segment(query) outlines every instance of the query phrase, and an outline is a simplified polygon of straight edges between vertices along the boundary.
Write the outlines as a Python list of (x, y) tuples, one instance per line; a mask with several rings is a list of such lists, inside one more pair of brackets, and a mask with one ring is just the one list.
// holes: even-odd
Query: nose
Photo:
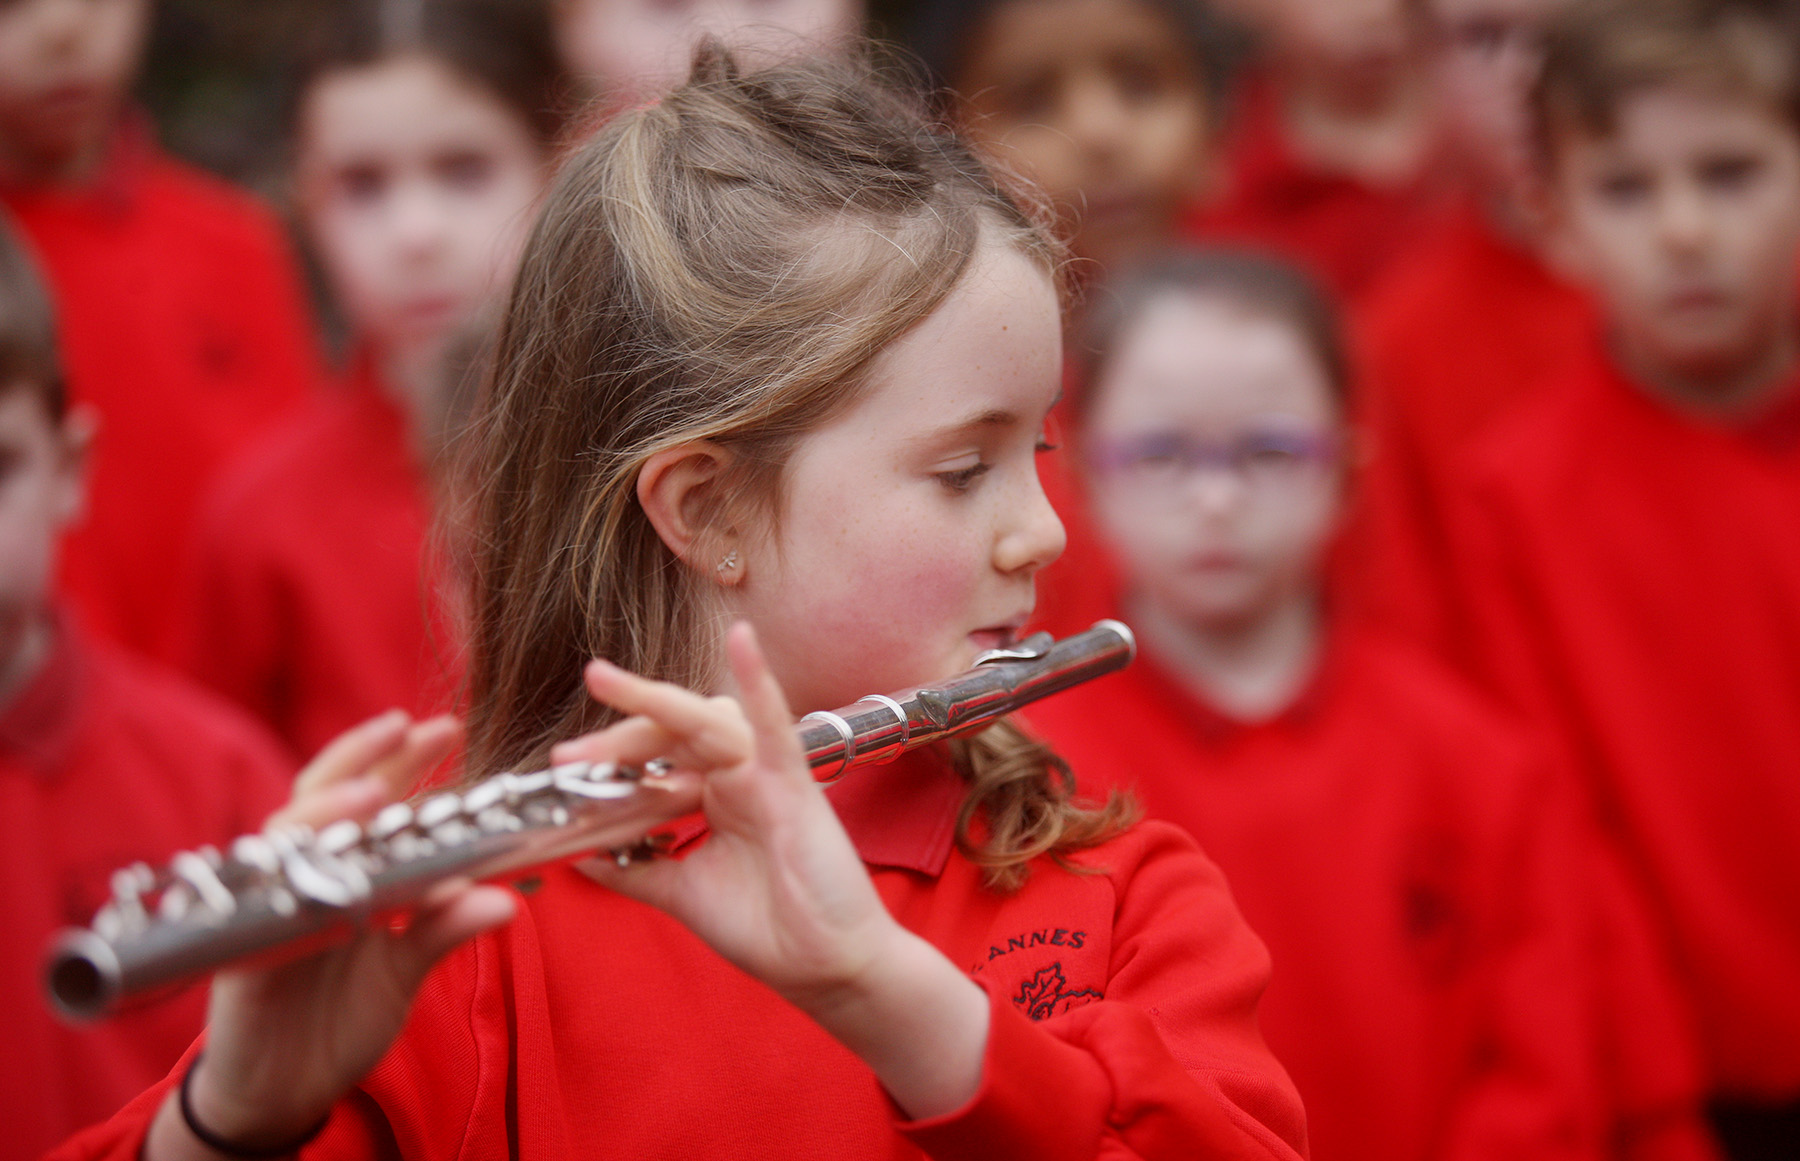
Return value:
[(431, 257), (441, 246), (446, 235), (447, 213), (441, 199), (426, 181), (403, 181), (395, 192), (391, 208), (391, 235), (400, 251), (409, 258), (416, 260)]
[(1700, 191), (1684, 183), (1671, 183), (1658, 202), (1657, 226), (1659, 234), (1666, 246), (1680, 252), (1691, 252), (1703, 248), (1709, 237), (1712, 224), (1711, 216)]
[(1007, 503), (994, 550), (994, 565), (999, 572), (1009, 574), (1019, 572), (1034, 573), (1059, 558), (1066, 547), (1066, 533), (1063, 525), (1034, 472), (1029, 485), (1018, 499)]
[(1081, 69), (1070, 81), (1064, 105), (1067, 130), (1074, 143), (1085, 152), (1096, 157), (1109, 157), (1118, 152), (1131, 127), (1131, 117), (1110, 80), (1096, 68)]
[(1187, 482), (1187, 497), (1204, 517), (1217, 518), (1227, 515), (1240, 505), (1244, 498), (1246, 483), (1236, 470), (1220, 464), (1209, 464), (1197, 468)]

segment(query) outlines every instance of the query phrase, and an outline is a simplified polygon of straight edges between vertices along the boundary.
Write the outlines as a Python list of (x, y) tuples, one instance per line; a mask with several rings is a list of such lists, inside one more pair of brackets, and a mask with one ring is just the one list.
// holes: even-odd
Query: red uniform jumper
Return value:
[(1342, 302), (1349, 302), (1377, 283), (1386, 271), (1451, 205), (1452, 184), (1435, 164), (1422, 166), (1420, 175), (1391, 186), (1376, 186), (1347, 175), (1319, 170), (1297, 156), (1284, 136), (1275, 85), (1259, 77), (1243, 87), (1238, 123), (1227, 158), (1228, 186), (1220, 203), (1196, 206), (1180, 229), (1188, 241), (1248, 246), (1269, 251), (1303, 267)]
[[(1254, 1007), (1267, 979), (1267, 954), (1239, 916), (1216, 869), (1175, 829), (1147, 823), (1071, 861), (1100, 873), (1074, 874), (1042, 859), (1018, 894), (994, 894), (951, 840), (965, 784), (941, 761), (922, 751), (896, 764), (856, 772), (831, 794), (891, 913), (969, 971), (990, 995), (992, 1021), (980, 1090), (965, 1108), (927, 1122), (906, 1122), (864, 1064), (771, 990), (727, 964), (669, 917), (604, 890), (567, 867), (547, 874), (514, 923), (454, 953), (430, 978), (402, 1037), (305, 1156), (501, 1157), (964, 1158), (982, 1161), (1055, 1161), (1062, 1158), (1296, 1158), (1304, 1148), (1303, 1114), (1290, 1084), (1257, 1033)], [(105, 1128), (72, 1143), (58, 1156), (132, 1158), (167, 1084)]]
[(102, 1120), (167, 1072), (204, 1023), (206, 990), (197, 987), (90, 1027), (72, 1028), (53, 1018), (43, 997), (39, 968), (53, 933), (64, 926), (86, 925), (110, 894), (111, 873), (138, 860), (159, 866), (178, 850), (223, 842), (261, 826), (266, 815), (286, 799), (292, 767), (271, 738), (236, 710), (182, 680), (99, 644), (65, 621), (48, 663), (0, 714), (0, 812), (8, 837), (0, 846), (0, 923), (7, 1042), (0, 1056), (0, 1108), (5, 1110), (0, 1159), (30, 1159), (82, 1126)]
[(1800, 781), (1800, 447), (1800, 381), (1759, 419), (1733, 426), (1687, 415), (1622, 377), (1595, 344), (1587, 356), (1493, 431), (1473, 455), (1455, 529), (1479, 665), (1512, 698), (1565, 732), (1604, 812), (1656, 904), (1698, 1014), (1717, 1091), (1732, 1097), (1773, 1102), (1800, 1098)]
[(290, 250), (274, 217), (245, 194), (160, 154), (140, 128), (119, 135), (105, 172), (81, 191), (0, 187), (0, 201), (13, 212), (43, 267), (57, 306), (62, 355), (73, 399), (96, 407), (101, 420), (89, 477), (89, 511), (62, 549), (67, 588), (94, 628), (145, 651), (166, 650), (169, 616), (191, 520), (202, 489), (222, 462), (320, 381), (312, 324)]
[[(1637, 1109), (1611, 1117), (1600, 1085), (1592, 953), (1601, 946), (1583, 898), (1570, 887), (1588, 881), (1580, 825), (1540, 747), (1449, 673), (1409, 647), (1346, 626), (1333, 632), (1319, 674), (1297, 704), (1267, 724), (1241, 725), (1195, 698), (1147, 656), (1125, 673), (1084, 686), (1037, 707), (1032, 720), (1094, 790), (1133, 786), (1151, 816), (1187, 826), (1220, 861), (1248, 918), (1270, 947), (1275, 968), (1260, 1016), (1271, 1046), (1290, 1070), (1308, 1108), (1313, 1155), (1323, 1161), (1607, 1156), (1606, 1132), (1642, 1134), (1612, 1156), (1701, 1158), (1711, 1155), (1698, 1114), (1699, 1076), (1688, 1041), (1681, 1069), (1629, 1094)], [(1633, 990), (1634, 1019), (1659, 1027), (1670, 996)]]
[(1471, 203), (1422, 241), (1360, 306), (1355, 321), (1360, 361), (1359, 388), (1373, 450), (1360, 480), (1359, 526), (1348, 547), (1358, 602), (1390, 627), (1444, 655), (1451, 655), (1449, 536), (1443, 498), (1474, 441), (1530, 390), (1585, 351), (1593, 325), (1587, 295), (1555, 274), (1522, 244), (1501, 235)]
[(431, 517), (427, 481), (413, 449), (405, 417), (362, 359), (347, 389), (323, 391), (300, 413), (257, 443), (222, 475), (199, 514), (196, 547), (179, 620), (179, 654), (186, 669), (267, 721), (298, 754), (311, 754), (351, 725), (396, 706), (421, 715), (447, 707), (455, 686), (455, 643), (424, 566)]

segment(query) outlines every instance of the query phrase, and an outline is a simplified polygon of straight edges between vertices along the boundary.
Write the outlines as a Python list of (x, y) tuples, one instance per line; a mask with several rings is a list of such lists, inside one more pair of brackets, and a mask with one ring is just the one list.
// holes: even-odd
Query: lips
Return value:
[(969, 634), (970, 639), (982, 650), (992, 649), (1008, 648), (1018, 643), (1026, 618), (1019, 618), (1004, 624), (976, 630)]

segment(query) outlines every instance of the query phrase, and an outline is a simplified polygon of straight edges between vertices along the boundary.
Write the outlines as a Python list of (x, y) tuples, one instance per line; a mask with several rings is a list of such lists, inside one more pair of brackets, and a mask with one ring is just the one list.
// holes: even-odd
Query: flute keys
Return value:
[(413, 825), (414, 813), (410, 805), (402, 802), (392, 804), (382, 809), (371, 822), (367, 829), (369, 837), (377, 841), (385, 841)]

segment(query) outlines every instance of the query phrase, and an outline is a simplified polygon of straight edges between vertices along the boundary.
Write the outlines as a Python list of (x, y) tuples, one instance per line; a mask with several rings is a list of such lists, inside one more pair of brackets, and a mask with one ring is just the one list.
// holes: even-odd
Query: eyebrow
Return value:
[(925, 433), (912, 442), (922, 445), (933, 445), (982, 430), (1016, 425), (1019, 421), (1018, 414), (1002, 409), (990, 409)]

